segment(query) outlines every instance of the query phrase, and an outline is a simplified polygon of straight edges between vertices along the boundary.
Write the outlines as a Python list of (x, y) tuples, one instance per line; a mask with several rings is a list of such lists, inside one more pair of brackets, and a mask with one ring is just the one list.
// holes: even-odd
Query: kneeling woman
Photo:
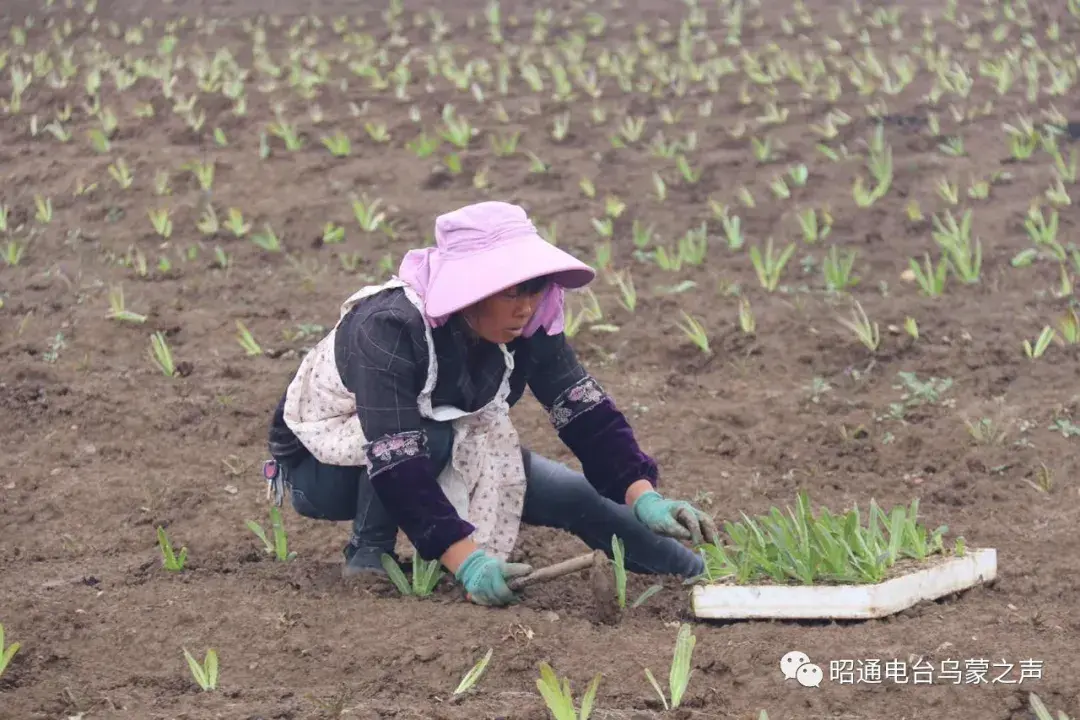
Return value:
[[(691, 577), (704, 572), (701, 557), (679, 540), (702, 544), (716, 535), (712, 520), (687, 503), (665, 499), (656, 490), (657, 464), (639, 448), (627, 420), (592, 376), (579, 364), (563, 333), (563, 290), (584, 287), (596, 276), (592, 269), (542, 239), (520, 206), (484, 201), (436, 218), (436, 247), (413, 250), (405, 256), (397, 277), (382, 285), (364, 288), (343, 303), (338, 324), (305, 358), (277, 408), (270, 431), (271, 460), (263, 468), (280, 505), (287, 490), (295, 510), (306, 517), (353, 523), (343, 574), (381, 571), (380, 555), (393, 553), (399, 527), (423, 559), (439, 559), (479, 605), (503, 605), (516, 601), (505, 581), (532, 568), (506, 560), (516, 543), (520, 523), (563, 529), (610, 556), (613, 534), (623, 541), (628, 571)], [(508, 413), (527, 387), (547, 411), (555, 431), (582, 464), (582, 474), (521, 447)]]

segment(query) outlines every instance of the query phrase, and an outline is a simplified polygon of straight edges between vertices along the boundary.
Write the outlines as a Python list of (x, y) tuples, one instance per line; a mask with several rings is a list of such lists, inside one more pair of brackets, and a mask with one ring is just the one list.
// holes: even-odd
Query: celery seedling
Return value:
[(1029, 340), (1023, 340), (1023, 346), (1026, 356), (1031, 360), (1040, 359), (1056, 336), (1055, 330), (1049, 326), (1044, 326), (1034, 345), (1033, 347)]
[(457, 696), (466, 692), (474, 686), (486, 669), (493, 655), (493, 648), (490, 648), (484, 656), (464, 675), (456, 689), (454, 690), (453, 695)]
[(843, 258), (840, 257), (838, 247), (833, 245), (823, 263), (823, 272), (827, 289), (832, 292), (841, 292), (859, 283), (859, 278), (854, 276), (852, 272), (857, 252), (853, 250), (847, 252)]
[(321, 142), (334, 157), (347, 157), (351, 151), (351, 142), (348, 136), (341, 131), (337, 130), (332, 136), (325, 136), (321, 138)]
[(280, 511), (276, 506), (272, 506), (269, 511), (273, 536), (272, 542), (268, 537), (263, 527), (253, 520), (247, 520), (245, 524), (264, 544), (265, 551), (269, 554), (274, 556), (279, 561), (292, 561), (297, 555), (296, 551), (289, 552), (287, 546), (287, 536), (283, 524)]
[[(618, 606), (624, 610), (627, 606), (627, 596), (626, 592), (627, 578), (625, 567), (625, 555), (623, 543), (617, 536), (612, 535), (612, 564), (615, 582)], [(637, 608), (658, 592), (664, 589), (662, 585), (654, 584), (641, 593), (631, 605), (631, 609)]]
[(163, 566), (168, 570), (174, 572), (179, 572), (183, 570), (187, 555), (187, 550), (186, 546), (181, 548), (179, 554), (175, 554), (172, 544), (163, 528), (159, 525), (156, 532), (159, 545), (163, 558)]
[(5, 646), (5, 634), (3, 625), (0, 623), (0, 677), (2, 677), (7, 668), (14, 656), (19, 650), (22, 645), (18, 642), (14, 642), (9, 645)]
[(142, 323), (146, 321), (146, 316), (127, 310), (125, 306), (123, 287), (119, 285), (112, 288), (109, 293), (109, 299), (110, 309), (107, 318), (136, 323)]
[(944, 291), (948, 267), (947, 257), (942, 256), (935, 269), (928, 254), (924, 254), (925, 269), (918, 264), (915, 259), (909, 259), (909, 265), (915, 279), (923, 293), (929, 297), (940, 297)]
[(679, 327), (693, 344), (701, 350), (704, 354), (708, 355), (712, 354), (707, 332), (698, 320), (684, 311), (681, 312), (685, 322), (676, 323)]
[(183, 651), (191, 672), (196, 682), (204, 692), (216, 689), (218, 680), (218, 657), (216, 651), (208, 648), (204, 661), (202, 665), (185, 647)]
[(909, 508), (897, 505), (888, 515), (871, 499), (869, 521), (865, 528), (861, 523), (857, 507), (842, 515), (834, 515), (824, 508), (818, 517), (811, 512), (808, 495), (802, 491), (797, 496), (796, 508), (785, 515), (775, 508), (767, 515), (752, 519), (744, 514), (741, 522), (725, 523), (725, 531), (731, 542), (726, 548), (712, 543), (703, 548), (706, 565), (705, 577), (711, 582), (730, 577), (740, 584), (765, 579), (778, 583), (793, 581), (808, 585), (821, 581), (847, 583), (878, 583), (900, 558), (924, 559), (933, 553), (943, 552), (942, 535), (948, 530), (944, 525), (930, 533), (917, 522), (918, 501), (914, 500)]
[(150, 356), (155, 365), (160, 369), (162, 373), (168, 377), (175, 377), (177, 373), (176, 366), (170, 349), (163, 333), (158, 331), (151, 335), (151, 339)]
[(692, 634), (690, 625), (683, 623), (679, 629), (669, 673), (669, 683), (670, 703), (653, 674), (648, 668), (644, 669), (646, 676), (659, 696), (666, 710), (680, 707), (681, 703), (693, 672), (691, 665), (692, 654), (696, 643), (696, 637)]
[(26, 244), (18, 242), (14, 240), (9, 240), (4, 246), (2, 253), (0, 253), (6, 265), (13, 267), (19, 265), (24, 256)]
[(378, 210), (382, 203), (381, 199), (377, 198), (370, 202), (365, 194), (362, 198), (355, 198), (350, 202), (356, 219), (361, 228), (366, 232), (375, 232), (385, 220), (385, 213)]
[(750, 257), (760, 283), (762, 287), (771, 292), (776, 290), (784, 267), (796, 249), (795, 243), (791, 243), (778, 255), (774, 254), (773, 238), (769, 237), (766, 243), (764, 256), (757, 246), (750, 247)]
[(170, 216), (172, 212), (168, 209), (155, 209), (147, 211), (155, 232), (163, 238), (168, 239), (171, 235), (173, 225)]
[(569, 680), (565, 678), (560, 682), (551, 666), (543, 661), (540, 665), (541, 676), (536, 682), (538, 690), (554, 720), (588, 720), (591, 714), (599, 686), (602, 679), (602, 674), (596, 674), (587, 688), (582, 700), (579, 713), (575, 708)]
[(248, 356), (255, 356), (263, 354), (263, 350), (254, 338), (249, 330), (242, 321), (237, 320), (236, 325), (238, 329), (238, 336), (237, 340)]
[(412, 561), (412, 576), (410, 581), (392, 556), (385, 553), (379, 558), (391, 581), (402, 595), (421, 597), (430, 596), (445, 573), (441, 568), (439, 560), (435, 559), (428, 561), (415, 554)]
[(871, 352), (876, 351), (880, 343), (879, 323), (870, 321), (861, 305), (857, 300), (853, 300), (854, 307), (851, 321), (840, 317), (839, 322), (846, 327), (853, 331), (862, 344), (868, 348)]

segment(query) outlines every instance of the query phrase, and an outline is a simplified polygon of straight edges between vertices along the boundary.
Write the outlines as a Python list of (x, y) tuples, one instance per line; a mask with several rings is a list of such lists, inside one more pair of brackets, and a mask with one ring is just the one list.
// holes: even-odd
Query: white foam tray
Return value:
[(995, 549), (979, 549), (914, 572), (873, 585), (836, 585), (804, 586), (712, 584), (695, 586), (692, 591), (692, 608), (695, 616), (708, 619), (871, 619), (895, 614), (920, 602), (939, 598), (994, 579), (997, 573), (997, 554)]

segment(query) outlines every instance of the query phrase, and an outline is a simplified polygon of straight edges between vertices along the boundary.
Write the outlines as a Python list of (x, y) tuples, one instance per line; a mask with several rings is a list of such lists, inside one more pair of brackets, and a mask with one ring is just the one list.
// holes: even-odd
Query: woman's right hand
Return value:
[(516, 603), (519, 599), (507, 585), (507, 580), (529, 574), (533, 570), (530, 565), (518, 563), (507, 563), (490, 556), (481, 549), (476, 549), (461, 564), (455, 573), (455, 578), (465, 587), (469, 600), (477, 604), (487, 606), (503, 606)]

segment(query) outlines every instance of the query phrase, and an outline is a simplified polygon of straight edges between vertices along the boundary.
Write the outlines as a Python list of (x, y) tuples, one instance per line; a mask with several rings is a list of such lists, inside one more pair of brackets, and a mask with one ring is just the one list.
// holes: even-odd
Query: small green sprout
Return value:
[(430, 596), (439, 582), (445, 574), (438, 559), (426, 560), (415, 554), (412, 563), (412, 576), (410, 581), (392, 556), (384, 553), (381, 557), (381, 562), (390, 579), (400, 593), (405, 596), (426, 597)]
[(880, 335), (878, 323), (870, 321), (865, 311), (857, 300), (853, 300), (852, 320), (840, 318), (839, 322), (853, 332), (862, 344), (872, 352), (877, 350), (880, 344)]
[[(627, 605), (627, 577), (625, 567), (625, 553), (623, 543), (617, 536), (612, 535), (612, 564), (615, 581), (617, 601), (620, 609), (625, 609)], [(639, 607), (650, 598), (663, 589), (662, 585), (654, 584), (641, 593), (630, 605), (631, 609)]]
[(699, 321), (684, 310), (680, 311), (685, 322), (678, 322), (677, 325), (684, 333), (690, 341), (706, 355), (711, 355), (712, 353), (707, 332), (703, 326)]
[(762, 287), (771, 292), (777, 289), (781, 275), (785, 266), (796, 249), (795, 243), (790, 243), (780, 254), (775, 254), (773, 240), (770, 236), (767, 240), (764, 255), (757, 246), (751, 247), (749, 253), (759, 281)]
[(1049, 326), (1044, 326), (1034, 345), (1028, 340), (1023, 340), (1023, 347), (1025, 354), (1029, 360), (1035, 360), (1041, 358), (1049, 346), (1056, 336), (1055, 330)]
[(467, 692), (476, 684), (485, 671), (493, 655), (493, 648), (489, 648), (485, 656), (478, 661), (462, 678), (459, 684), (453, 693), (454, 697)]
[(196, 682), (204, 692), (216, 689), (218, 681), (218, 657), (216, 651), (208, 648), (204, 661), (202, 665), (185, 647), (183, 651), (191, 672)]
[(603, 676), (599, 673), (594, 676), (581, 700), (580, 711), (576, 711), (569, 681), (565, 678), (560, 682), (553, 669), (548, 663), (544, 662), (540, 664), (541, 677), (537, 679), (536, 684), (539, 692), (554, 720), (588, 720), (591, 715), (598, 689)]
[(252, 335), (250, 331), (242, 321), (237, 320), (236, 324), (238, 331), (237, 341), (248, 356), (257, 356), (263, 354), (263, 350)]
[(679, 628), (669, 673), (669, 683), (670, 703), (650, 669), (646, 668), (644, 672), (647, 678), (660, 698), (666, 711), (680, 707), (683, 698), (693, 672), (691, 665), (692, 654), (696, 643), (696, 637), (692, 634), (690, 625), (683, 623)]
[(124, 293), (122, 285), (117, 285), (110, 289), (109, 294), (110, 311), (106, 314), (108, 318), (126, 322), (140, 324), (146, 321), (146, 316), (131, 311), (126, 309)]
[(170, 217), (171, 211), (166, 208), (158, 208), (147, 211), (149, 218), (156, 233), (164, 239), (168, 239), (171, 235), (173, 228), (173, 224)]
[(18, 642), (14, 642), (9, 645), (5, 646), (5, 635), (4, 626), (0, 623), (0, 676), (1, 678), (15, 655), (19, 650), (22, 645)]
[(150, 357), (153, 362), (166, 377), (176, 377), (177, 370), (171, 350), (166, 340), (164, 335), (160, 330), (151, 335)]
[(245, 525), (263, 542), (266, 553), (275, 557), (278, 562), (292, 561), (297, 555), (296, 551), (288, 552), (287, 537), (280, 511), (276, 506), (272, 506), (269, 512), (273, 537), (272, 541), (262, 526), (253, 520), (246, 520)]
[(159, 547), (161, 551), (163, 559), (163, 565), (165, 569), (174, 572), (179, 572), (183, 570), (188, 552), (186, 546), (181, 548), (179, 554), (176, 554), (172, 545), (164, 529), (159, 525), (156, 530)]
[(333, 135), (321, 137), (321, 142), (332, 155), (339, 158), (348, 156), (351, 152), (351, 142), (348, 136), (339, 129)]

